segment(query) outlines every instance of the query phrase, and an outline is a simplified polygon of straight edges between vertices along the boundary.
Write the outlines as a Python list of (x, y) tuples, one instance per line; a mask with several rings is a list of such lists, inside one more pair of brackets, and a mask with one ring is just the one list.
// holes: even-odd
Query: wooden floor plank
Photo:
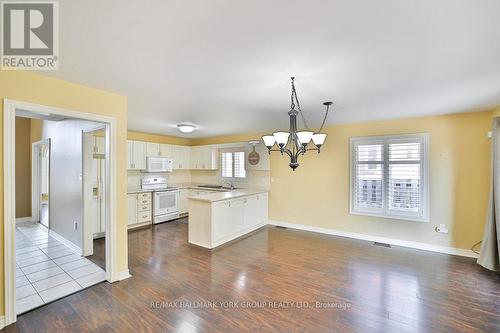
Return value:
[[(7, 332), (101, 332), (163, 332), (167, 331), (198, 332), (408, 332), (500, 332), (500, 276), (478, 266), (473, 259), (397, 247), (390, 248), (375, 246), (368, 242), (281, 228), (267, 227), (226, 247), (210, 251), (187, 244), (187, 225), (180, 220), (128, 232), (129, 266), (132, 278), (113, 284), (105, 282), (20, 316), (17, 323), (1, 330)], [(104, 239), (95, 241), (95, 253), (91, 260), (104, 265)], [(316, 302), (330, 303), (329, 307), (316, 307)], [(344, 309), (331, 308), (333, 303)]]

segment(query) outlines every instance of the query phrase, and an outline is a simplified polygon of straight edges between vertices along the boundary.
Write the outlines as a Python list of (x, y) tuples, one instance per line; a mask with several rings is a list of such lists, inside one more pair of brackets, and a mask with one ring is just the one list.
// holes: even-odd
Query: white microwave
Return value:
[(173, 164), (172, 159), (168, 158), (160, 157), (147, 157), (147, 162), (146, 171), (149, 172), (172, 172), (173, 168)]

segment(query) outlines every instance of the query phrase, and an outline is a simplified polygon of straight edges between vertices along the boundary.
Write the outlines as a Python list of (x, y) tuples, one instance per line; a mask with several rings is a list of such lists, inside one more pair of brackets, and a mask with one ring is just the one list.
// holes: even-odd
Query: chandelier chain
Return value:
[(294, 99), (295, 97), (296, 105), (298, 110), (305, 128), (308, 130), (310, 130), (305, 118), (305, 117), (301, 109), (300, 104), (297, 93), (295, 88), (294, 81), (294, 77), (292, 77), (292, 93), (291, 97), (292, 101), (291, 108), (293, 109), (295, 108)]

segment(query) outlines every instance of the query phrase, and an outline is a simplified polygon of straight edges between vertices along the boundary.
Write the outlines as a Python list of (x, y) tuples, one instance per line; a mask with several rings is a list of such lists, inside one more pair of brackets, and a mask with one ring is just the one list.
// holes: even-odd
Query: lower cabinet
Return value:
[(261, 193), (244, 197), (215, 202), (211, 202), (198, 200), (190, 200), (190, 205), (189, 209), (190, 219), (188, 227), (189, 233), (189, 242), (207, 248), (214, 248), (257, 229), (267, 223), (268, 217), (268, 193)]
[(180, 189), (179, 200), (179, 212), (180, 214), (184, 214), (188, 213), (188, 202), (189, 190), (186, 188), (182, 189)]
[(150, 191), (146, 193), (130, 194), (127, 195), (128, 219), (128, 226), (141, 225), (147, 223), (152, 223), (152, 195)]

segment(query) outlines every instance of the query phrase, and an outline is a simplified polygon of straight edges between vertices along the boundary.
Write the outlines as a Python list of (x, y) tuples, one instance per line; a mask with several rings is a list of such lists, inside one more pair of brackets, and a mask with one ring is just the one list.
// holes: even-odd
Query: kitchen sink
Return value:
[(226, 190), (236, 190), (240, 188), (234, 187), (232, 188), (227, 186), (219, 185), (199, 185), (196, 187), (205, 188), (215, 189)]
[(221, 185), (199, 185), (196, 187), (209, 188), (220, 189), (225, 188)]

